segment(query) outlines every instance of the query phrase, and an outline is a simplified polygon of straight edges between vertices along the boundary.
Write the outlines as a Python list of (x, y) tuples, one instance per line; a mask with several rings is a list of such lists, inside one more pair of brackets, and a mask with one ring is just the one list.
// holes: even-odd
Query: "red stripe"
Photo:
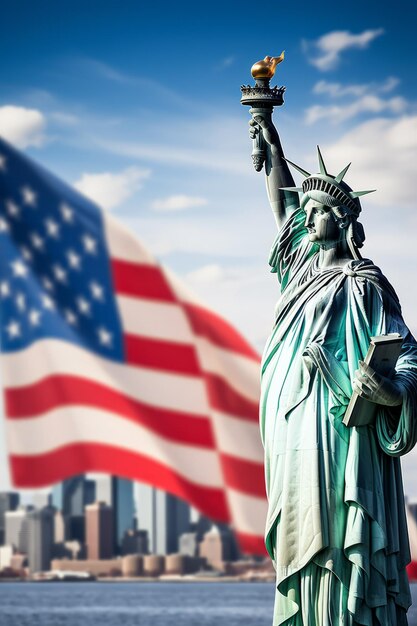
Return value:
[(206, 382), (210, 403), (212, 407), (222, 412), (228, 413), (235, 417), (239, 417), (249, 421), (258, 422), (259, 416), (259, 407), (258, 403), (249, 400), (245, 398), (230, 386), (226, 380), (219, 376), (212, 374), (204, 373), (204, 377)]
[(65, 446), (48, 453), (32, 456), (10, 455), (11, 470), (14, 486), (21, 488), (38, 488), (48, 486), (74, 475), (89, 472), (101, 472), (144, 482), (171, 493), (186, 500), (208, 517), (226, 523), (230, 521), (225, 495), (221, 489), (198, 486), (176, 473), (168, 467), (145, 456), (112, 446), (93, 443), (84, 443)]
[(128, 334), (124, 336), (125, 340), (126, 358), (128, 364), (138, 365), (152, 368), (190, 375), (197, 375), (201, 376), (201, 371), (194, 347), (190, 345), (140, 337), (135, 335)]
[(120, 294), (155, 300), (170, 302), (176, 302), (176, 299), (160, 268), (153, 266), (137, 264), (125, 261), (112, 259), (111, 265), (115, 291)]
[(226, 486), (245, 494), (266, 499), (264, 469), (263, 464), (241, 459), (236, 457), (221, 453), (221, 461), (224, 479)]
[(248, 554), (264, 556), (268, 554), (267, 553), (263, 537), (256, 535), (252, 535), (244, 533), (236, 532), (237, 540), (238, 538), (239, 545), (243, 553)]
[(232, 325), (216, 314), (198, 305), (186, 303), (182, 303), (195, 334), (206, 338), (222, 348), (231, 350), (237, 352), (254, 360), (259, 364), (260, 358), (257, 353), (243, 337), (239, 332), (234, 329)]
[(207, 417), (198, 415), (192, 416), (172, 410), (167, 410), (153, 407), (128, 397), (101, 384), (75, 376), (54, 375), (48, 377), (37, 383), (28, 386), (16, 388), (5, 388), (5, 394), (6, 414), (13, 419), (32, 417), (40, 415), (55, 408), (70, 405), (79, 405), (107, 410), (113, 412), (147, 428), (158, 435), (177, 442), (214, 449), (215, 445), (210, 421)]

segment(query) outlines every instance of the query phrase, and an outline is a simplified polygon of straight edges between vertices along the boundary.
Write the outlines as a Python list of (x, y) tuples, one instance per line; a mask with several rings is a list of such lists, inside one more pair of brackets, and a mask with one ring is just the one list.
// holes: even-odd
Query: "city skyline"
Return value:
[[(111, 476), (103, 484), (103, 477), (98, 476), (96, 480), (80, 475), (54, 486), (50, 493), (45, 493), (45, 499), (39, 498), (39, 506), (24, 505), (16, 492), (0, 492), (0, 528), (4, 529), (0, 545), (0, 571), (22, 571), (28, 569), (31, 575), (51, 569), (81, 571), (94, 575), (115, 571), (147, 572), (154, 575), (172, 571), (193, 572), (204, 566), (222, 570), (225, 562), (236, 561), (241, 556), (232, 530), (225, 524), (217, 525), (208, 519), (194, 515), (192, 520), (190, 505), (178, 498), (149, 486), (141, 485), (138, 516), (131, 517), (129, 527), (124, 528), (123, 535), (118, 542), (117, 531), (121, 533), (120, 520), (126, 520), (126, 513), (133, 511), (129, 503), (132, 481), (123, 481)], [(75, 526), (73, 520), (83, 522)], [(155, 556), (146, 561), (146, 555)]]

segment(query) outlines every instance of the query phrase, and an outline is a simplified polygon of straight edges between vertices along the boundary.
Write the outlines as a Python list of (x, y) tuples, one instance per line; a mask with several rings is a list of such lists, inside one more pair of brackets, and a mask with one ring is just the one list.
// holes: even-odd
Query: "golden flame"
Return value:
[(252, 66), (251, 71), (253, 78), (265, 78), (269, 79), (273, 77), (275, 73), (276, 66), (284, 60), (284, 50), (279, 57), (275, 57), (267, 56), (262, 60), (257, 62)]

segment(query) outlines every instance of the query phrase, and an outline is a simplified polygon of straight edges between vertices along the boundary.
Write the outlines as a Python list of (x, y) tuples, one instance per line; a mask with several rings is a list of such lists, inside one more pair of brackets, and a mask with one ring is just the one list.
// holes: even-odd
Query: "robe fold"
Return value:
[[(411, 450), (417, 440), (417, 344), (403, 321), (397, 296), (386, 278), (370, 260), (351, 261), (344, 266), (320, 269), (317, 264), (319, 246), (310, 242), (304, 227), (305, 212), (296, 208), (280, 230), (270, 255), (271, 270), (277, 273), (282, 292), (276, 309), (276, 323), (263, 354), (260, 417), (262, 439), (265, 451), (265, 474), (269, 505), (266, 529), (266, 545), (278, 574), (273, 626), (401, 626), (407, 624), (406, 611), (412, 602), (405, 568), (410, 560), (399, 456)], [(401, 408), (378, 407), (375, 424), (348, 428), (341, 422), (353, 391), (352, 386), (359, 360), (366, 356), (371, 336), (399, 332), (405, 339), (395, 372), (405, 388), (405, 397)]]

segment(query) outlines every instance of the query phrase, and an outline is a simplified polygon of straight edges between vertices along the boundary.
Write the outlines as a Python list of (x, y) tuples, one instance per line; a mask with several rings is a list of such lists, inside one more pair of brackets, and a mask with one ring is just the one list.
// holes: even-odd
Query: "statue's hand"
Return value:
[(403, 398), (403, 387), (397, 382), (379, 374), (369, 365), (359, 360), (359, 368), (355, 373), (355, 379), (353, 383), (353, 389), (359, 396), (374, 403), (386, 406), (398, 406), (402, 404)]
[(273, 123), (269, 119), (265, 118), (262, 114), (256, 113), (249, 122), (250, 129), (249, 132), (251, 138), (253, 139), (261, 132), (266, 142), (273, 147), (279, 145), (279, 139), (277, 131)]
[(255, 139), (259, 134), (261, 131), (259, 124), (253, 119), (252, 118), (249, 122), (249, 135), (251, 139)]

